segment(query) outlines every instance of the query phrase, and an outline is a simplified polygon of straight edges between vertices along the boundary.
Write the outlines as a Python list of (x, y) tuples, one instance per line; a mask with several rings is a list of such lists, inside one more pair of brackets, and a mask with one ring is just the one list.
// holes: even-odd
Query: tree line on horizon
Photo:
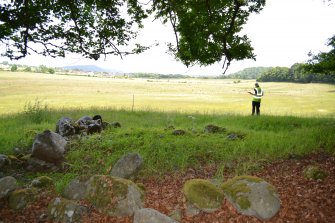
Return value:
[[(335, 83), (335, 74), (319, 74), (311, 72), (308, 64), (297, 63), (289, 67), (252, 67), (246, 68), (240, 71), (227, 75), (223, 75), (215, 77), (205, 76), (200, 76), (197, 78), (208, 79), (234, 79), (251, 80), (255, 80), (263, 82), (286, 82), (309, 83)], [(41, 65), (37, 67), (24, 65), (11, 64), (6, 61), (0, 63), (1, 64), (6, 65), (10, 67), (10, 71), (15, 72), (19, 71), (22, 72), (31, 72), (47, 74), (58, 74), (60, 71), (63, 75), (64, 72), (68, 73), (71, 70), (57, 69)], [(136, 78), (163, 79), (172, 79), (195, 78), (187, 75), (177, 74), (142, 73), (131, 73), (126, 75), (127, 77)], [(79, 71), (78, 69), (73, 71)]]
[(315, 72), (311, 69), (309, 64), (300, 63), (296, 63), (289, 67), (254, 67), (246, 68), (240, 71), (225, 76), (221, 76), (220, 78), (227, 79), (256, 79), (257, 81), (268, 82), (286, 82), (309, 83), (335, 83), (335, 73), (324, 74), (320, 74)]

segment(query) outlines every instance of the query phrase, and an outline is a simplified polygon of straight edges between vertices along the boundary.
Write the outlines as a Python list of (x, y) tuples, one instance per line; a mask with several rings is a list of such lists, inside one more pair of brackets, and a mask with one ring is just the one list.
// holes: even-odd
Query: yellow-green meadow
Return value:
[[(50, 108), (57, 109), (87, 108), (94, 107), (134, 110), (172, 111), (192, 113), (239, 114), (246, 115), (250, 114), (251, 104), (251, 97), (247, 92), (253, 89), (254, 80), (243, 80), (239, 82), (235, 80), (207, 79), (159, 79), (105, 78), (78, 76), (57, 75), (33, 73), (0, 71), (0, 114), (23, 112), (25, 104), (39, 100)], [(262, 114), (275, 115), (316, 116), (331, 116), (335, 114), (335, 86), (328, 84), (305, 84), (268, 82), (259, 84), (264, 89), (265, 95), (262, 100), (261, 110)]]

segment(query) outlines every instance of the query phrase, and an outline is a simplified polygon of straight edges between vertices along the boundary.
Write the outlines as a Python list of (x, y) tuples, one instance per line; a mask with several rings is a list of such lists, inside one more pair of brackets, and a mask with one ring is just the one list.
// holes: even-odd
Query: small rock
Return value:
[(327, 173), (319, 168), (320, 167), (314, 166), (308, 166), (308, 167), (304, 169), (304, 174), (305, 178), (315, 180), (322, 180), (327, 177)]
[(192, 203), (188, 202), (186, 204), (186, 211), (185, 209), (186, 216), (191, 217), (195, 216), (196, 215), (200, 214), (201, 210), (193, 205)]
[(65, 188), (62, 194), (64, 198), (66, 198), (72, 200), (79, 200), (84, 199), (87, 197), (88, 193), (88, 191), (90, 176), (81, 176), (76, 179), (72, 180)]
[(102, 126), (100, 118), (99, 120), (98, 120), (93, 123), (88, 125), (87, 128), (87, 133), (88, 135), (96, 133), (101, 133), (102, 129)]
[(7, 177), (0, 178), (0, 199), (7, 196), (10, 193), (8, 192), (14, 191), (17, 187), (17, 181), (14, 177), (10, 176), (5, 176)]
[(87, 126), (92, 123), (91, 122), (93, 119), (92, 118), (88, 116), (85, 116), (83, 117), (78, 120), (77, 121), (76, 123), (80, 126), (85, 128)]
[(172, 133), (172, 135), (184, 135), (187, 133), (183, 130), (174, 130)]
[(111, 125), (113, 128), (121, 128), (121, 124), (118, 122), (112, 122)]
[(245, 137), (245, 135), (244, 134), (236, 133), (231, 133), (227, 135), (227, 139), (232, 140), (244, 139)]
[(47, 221), (48, 215), (46, 213), (42, 213), (44, 214), (41, 214), (37, 220), (38, 223), (42, 223), (46, 221)]
[(9, 198), (9, 207), (15, 210), (24, 209), (30, 202), (35, 201), (38, 194), (38, 193), (37, 189), (33, 188), (29, 188), (25, 189), (22, 189), (16, 190), (10, 193)]
[(9, 163), (8, 157), (6, 155), (0, 154), (0, 169), (2, 169), (5, 165)]
[(64, 137), (66, 136), (70, 136), (75, 134), (76, 133), (76, 129), (75, 129), (73, 120), (71, 118), (65, 117), (63, 117), (57, 122), (56, 127), (56, 133)]
[(57, 172), (61, 170), (61, 168), (52, 163), (45, 162), (45, 161), (33, 158), (29, 158), (31, 159), (27, 160), (25, 169), (28, 171), (37, 172)]
[(65, 148), (67, 144), (66, 140), (61, 136), (60, 135), (49, 130), (46, 130), (42, 133), (37, 135), (33, 144), (31, 157), (33, 157), (43, 161), (51, 163), (58, 164), (64, 161), (64, 155), (66, 148)]
[(119, 159), (113, 167), (111, 172), (110, 175), (113, 176), (128, 179), (135, 176), (140, 170), (143, 164), (143, 160), (141, 156), (139, 154), (135, 153), (130, 153), (126, 155), (125, 155)]
[(54, 182), (53, 182), (52, 178), (51, 178), (47, 176), (40, 176), (36, 178), (31, 182), (31, 186), (39, 188), (43, 188), (52, 187), (54, 186)]
[(205, 125), (204, 132), (207, 133), (222, 133), (226, 131), (226, 129), (215, 125), (210, 124), (206, 126)]
[(108, 127), (112, 125), (108, 122), (103, 121), (101, 125), (102, 125), (102, 129), (104, 130), (108, 128)]
[(87, 213), (88, 209), (84, 206), (78, 204), (73, 201), (58, 197), (53, 200), (50, 203), (48, 207), (48, 217), (52, 220), (56, 222), (67, 222), (65, 223), (79, 222), (83, 215)]
[(133, 223), (176, 223), (178, 222), (169, 217), (153, 209), (148, 208), (145, 208), (135, 211)]

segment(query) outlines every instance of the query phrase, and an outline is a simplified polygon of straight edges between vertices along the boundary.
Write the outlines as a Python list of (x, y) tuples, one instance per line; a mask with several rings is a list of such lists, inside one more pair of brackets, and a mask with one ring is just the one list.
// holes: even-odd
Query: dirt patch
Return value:
[[(267, 166), (261, 171), (253, 175), (263, 178), (277, 188), (280, 195), (281, 203), (281, 209), (277, 215), (267, 222), (333, 222), (335, 210), (335, 157), (322, 153), (308, 155), (305, 157), (296, 157), (291, 159), (281, 160)], [(181, 223), (215, 223), (238, 222), (262, 222), (256, 218), (239, 215), (233, 206), (224, 199), (222, 209), (210, 214), (202, 213), (193, 217), (185, 217), (184, 199), (181, 192), (183, 184), (186, 180), (197, 178), (209, 179), (213, 177), (216, 171), (215, 166), (208, 166), (199, 170), (189, 169), (184, 174), (176, 173), (167, 175), (163, 177), (151, 177), (143, 182), (146, 188), (146, 195), (145, 206), (159, 211), (168, 215), (176, 210), (180, 210), (182, 215)], [(40, 217), (46, 210), (48, 203), (53, 197), (49, 195), (44, 197), (38, 202), (33, 203), (21, 212), (17, 212), (10, 210), (5, 202), (0, 202), (0, 219), (6, 223), (15, 222), (51, 222), (49, 221), (43, 221)], [(92, 207), (89, 215), (84, 218), (82, 222), (99, 222), (132, 223), (132, 217), (122, 218), (109, 217), (99, 213)], [(327, 172), (328, 176), (323, 180), (316, 181), (305, 179), (303, 175), (303, 169), (312, 164), (317, 165)], [(233, 176), (226, 175), (227, 180)]]

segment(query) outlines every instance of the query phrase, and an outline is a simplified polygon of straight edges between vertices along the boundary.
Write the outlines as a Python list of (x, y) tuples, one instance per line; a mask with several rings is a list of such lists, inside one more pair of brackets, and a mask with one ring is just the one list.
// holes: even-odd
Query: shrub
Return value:
[(24, 108), (24, 112), (32, 121), (36, 123), (40, 123), (43, 121), (48, 120), (49, 114), (49, 110), (48, 105), (43, 103), (43, 101), (42, 101), (37, 98), (36, 98), (34, 102), (28, 101), (30, 102), (26, 102)]

